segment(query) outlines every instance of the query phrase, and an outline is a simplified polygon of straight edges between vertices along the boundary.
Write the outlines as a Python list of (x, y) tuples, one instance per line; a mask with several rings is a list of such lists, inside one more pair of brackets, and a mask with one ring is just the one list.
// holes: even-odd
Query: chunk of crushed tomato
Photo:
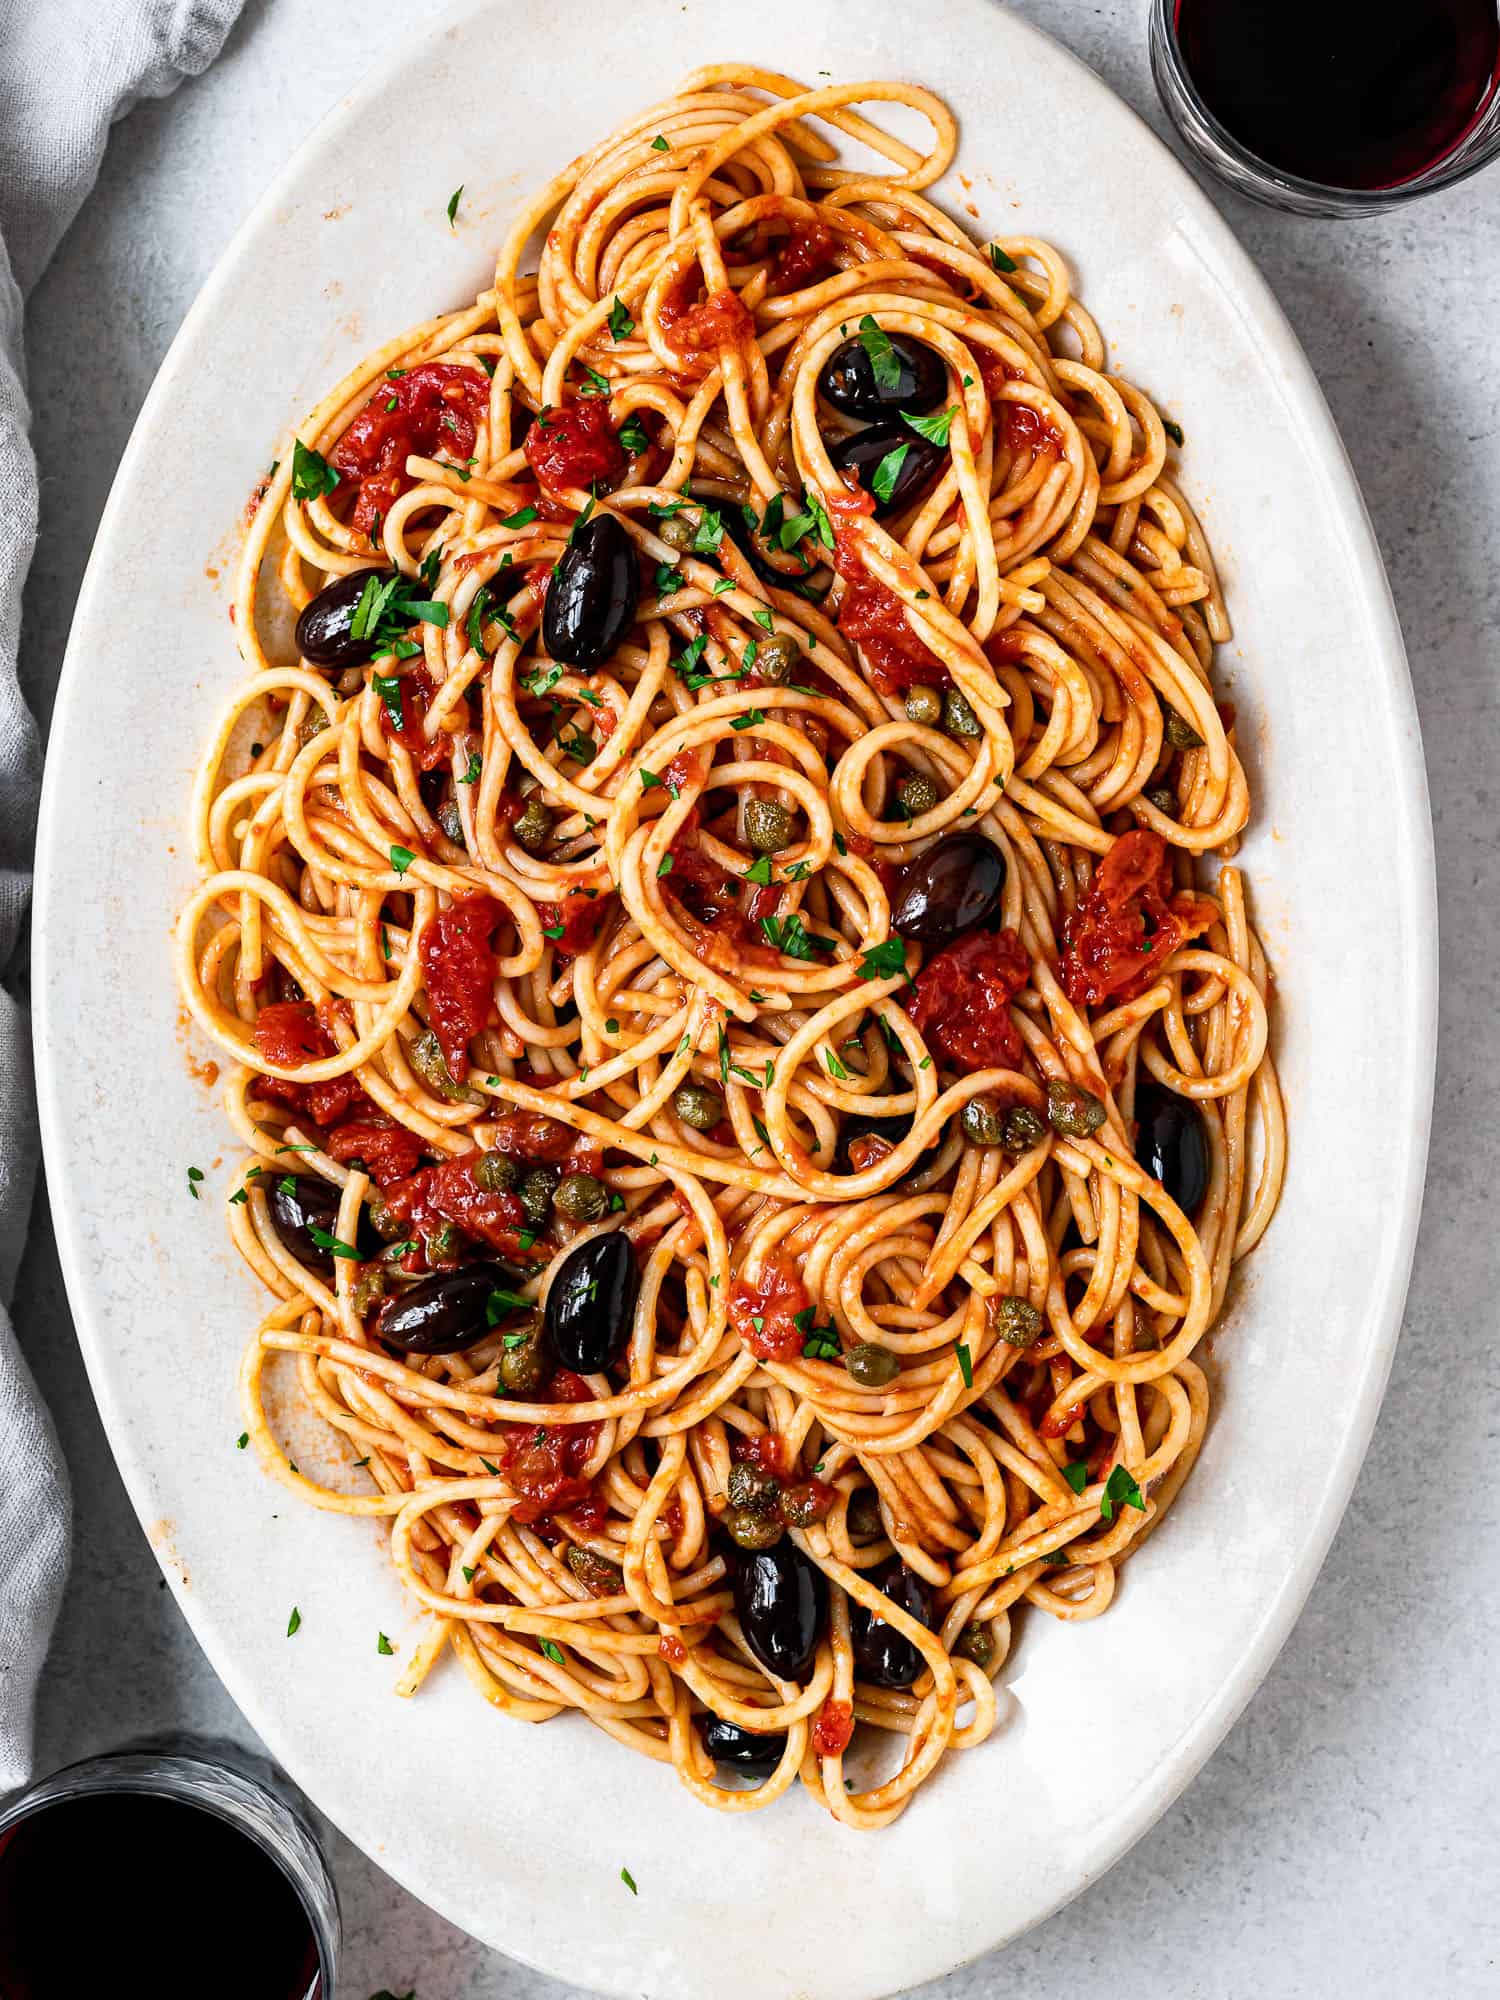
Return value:
[(597, 482), (612, 486), (625, 472), (625, 455), (609, 417), (607, 397), (579, 397), (565, 404), (552, 406), (541, 413), (528, 431), (522, 450), (544, 492), (552, 496), (574, 488), (587, 488)]
[[(865, 569), (859, 536), (841, 520), (835, 534), (835, 568), (845, 581), (836, 619), (838, 631), (860, 648), (877, 691), (888, 694), (900, 694), (917, 685), (946, 686), (952, 681), (948, 671), (908, 624), (902, 599)], [(851, 493), (849, 503), (837, 502), (837, 512), (856, 514), (866, 510), (856, 507)]]
[[(498, 1454), (506, 1477), (522, 1498), (512, 1514), (517, 1522), (532, 1524), (553, 1513), (581, 1508), (592, 1499), (592, 1483), (582, 1472), (596, 1445), (602, 1425), (597, 1420), (571, 1425), (513, 1427), (506, 1432)], [(590, 1402), (596, 1395), (585, 1379), (566, 1369), (558, 1368), (552, 1378), (550, 1401), (563, 1404)]]
[(338, 1162), (364, 1167), (382, 1190), (415, 1173), (421, 1158), (422, 1146), (416, 1135), (386, 1117), (378, 1115), (370, 1118), (348, 1120), (329, 1133), (325, 1141), (325, 1150)]
[(993, 353), (982, 351), (979, 357), (980, 372), (986, 395), (996, 409), (997, 421), (1003, 443), (1012, 451), (1051, 456), (1060, 456), (1066, 442), (1057, 427), (1028, 404), (1003, 399), (1003, 390), (1008, 383), (1027, 379), (1022, 371), (1009, 366)]
[(835, 267), (838, 238), (834, 231), (818, 220), (793, 217), (777, 256), (775, 275), (778, 290), (794, 291), (825, 276)]
[(996, 933), (970, 931), (933, 957), (917, 976), (915, 997), (910, 1008), (912, 1020), (929, 1043), (952, 1066), (967, 1074), (994, 1067), (1020, 1068), (1024, 1049), (1009, 1010), (1012, 997), (1024, 988), (1030, 976), (1030, 960), (1015, 931), (1008, 928)]
[(460, 897), (436, 914), (422, 935), (421, 956), (428, 1006), (428, 1018), (451, 1076), (460, 1083), (469, 1073), (468, 1044), (489, 1022), (494, 1010), (495, 961), (491, 938), (508, 913), (496, 899), (482, 893)]
[[(252, 1027), (252, 1038), (262, 1059), (283, 1068), (294, 1068), (335, 1055), (338, 1047), (331, 1030), (332, 1008), (327, 1001), (317, 1008), (305, 1001), (276, 1002), (261, 1009)], [(254, 1083), (255, 1095), (285, 1104), (320, 1126), (331, 1126), (354, 1111), (373, 1112), (374, 1106), (352, 1073), (306, 1084), (290, 1078), (259, 1076)]]
[(1166, 841), (1150, 828), (1136, 828), (1121, 835), (1096, 867), (1090, 886), (1064, 924), (1058, 977), (1073, 1004), (1095, 1006), (1111, 999), (1132, 1000), (1150, 984), (1158, 967), (1185, 942), (1207, 930), (1219, 914), (1211, 902), (1188, 894), (1174, 895)]
[(385, 1190), (385, 1205), (392, 1215), (408, 1226), (411, 1234), (422, 1242), (427, 1263), (434, 1269), (452, 1268), (464, 1261), (464, 1253), (456, 1243), (440, 1249), (445, 1224), (507, 1257), (524, 1256), (525, 1214), (517, 1195), (480, 1188), (474, 1177), (473, 1168), (481, 1156), (477, 1150), (415, 1172)]
[(852, 1706), (847, 1702), (831, 1699), (825, 1701), (817, 1716), (812, 1732), (813, 1746), (819, 1756), (839, 1756), (847, 1747), (852, 1736), (854, 1720)]
[(709, 374), (723, 348), (746, 345), (754, 336), (754, 320), (733, 289), (723, 288), (714, 291), (701, 301), (692, 302), (685, 295), (696, 274), (689, 273), (664, 299), (660, 316), (661, 327), (671, 347), (684, 359), (686, 374), (699, 377)]
[(541, 902), (536, 905), (545, 936), (558, 954), (575, 958), (589, 949), (601, 931), (610, 906), (610, 898), (581, 891), (569, 890), (562, 903)]
[(789, 1263), (774, 1254), (766, 1259), (755, 1282), (739, 1277), (731, 1289), (728, 1305), (730, 1319), (741, 1339), (757, 1359), (788, 1361), (802, 1357), (805, 1335), (798, 1318), (810, 1311), (810, 1296)]
[(332, 465), (358, 490), (349, 526), (372, 537), (379, 519), (413, 483), (405, 468), (408, 456), (445, 457), (463, 466), (473, 454), (478, 425), (488, 405), (489, 383), (479, 371), (451, 363), (426, 363), (379, 384), (371, 398), (349, 426), (332, 453)]
[[(422, 664), (417, 663), (397, 679), (391, 698), (381, 702), (381, 726), (385, 734), (403, 745), (420, 771), (424, 773), (437, 769), (450, 760), (453, 739), (445, 729), (428, 738), (424, 730), (427, 711), (435, 689), (432, 678)], [(399, 724), (392, 713), (393, 701), (400, 713)]]
[(577, 1135), (564, 1123), (545, 1114), (517, 1109), (504, 1114), (495, 1121), (493, 1148), (511, 1157), (538, 1163), (558, 1163), (572, 1156)]

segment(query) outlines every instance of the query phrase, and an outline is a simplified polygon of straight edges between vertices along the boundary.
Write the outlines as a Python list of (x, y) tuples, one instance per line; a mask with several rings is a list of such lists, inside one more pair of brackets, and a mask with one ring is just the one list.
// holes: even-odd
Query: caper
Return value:
[(544, 1227), (549, 1217), (553, 1195), (561, 1176), (556, 1166), (540, 1165), (530, 1168), (520, 1182), (516, 1191), (527, 1223), (535, 1230)]
[(779, 1502), (780, 1516), (790, 1527), (805, 1528), (825, 1518), (831, 1510), (833, 1502), (833, 1490), (817, 1480), (795, 1482), (783, 1490)]
[(1167, 707), (1165, 721), (1165, 735), (1168, 743), (1179, 750), (1202, 748), (1205, 740), (1177, 710)]
[(529, 852), (537, 852), (546, 845), (552, 830), (552, 814), (540, 797), (533, 795), (513, 825), (514, 839)]
[(905, 700), (905, 713), (910, 722), (924, 726), (936, 726), (941, 723), (944, 711), (943, 696), (939, 689), (925, 684), (910, 688)]
[(623, 1593), (623, 1582), (620, 1570), (613, 1564), (591, 1551), (571, 1542), (565, 1552), (565, 1560), (569, 1569), (595, 1598), (608, 1597)]
[(738, 1546), (748, 1550), (762, 1550), (770, 1547), (780, 1540), (784, 1531), (783, 1524), (775, 1512), (763, 1513), (744, 1508), (730, 1507), (723, 1516), (723, 1523), (727, 1531)]
[(300, 747), (304, 747), (328, 727), (328, 719), (321, 707), (315, 705), (299, 727), (297, 739)]
[(1041, 1335), (1044, 1325), (1043, 1313), (1027, 1299), (1014, 1296), (1003, 1296), (996, 1301), (994, 1309), (994, 1322), (1000, 1338), (1009, 1345), (1021, 1349), (1030, 1348)]
[(1174, 817), (1178, 809), (1178, 802), (1176, 790), (1171, 785), (1160, 785), (1148, 789), (1144, 795), (1147, 801), (1158, 810), (1169, 817)]
[(685, 513), (680, 511), (655, 521), (655, 531), (661, 540), (673, 548), (684, 552), (689, 550), (697, 535), (697, 524)]
[(1008, 1153), (1018, 1156), (1040, 1144), (1046, 1137), (1046, 1126), (1038, 1113), (1026, 1105), (1015, 1105), (1006, 1113), (1002, 1136), (1002, 1144)]
[(564, 1177), (553, 1195), (553, 1204), (558, 1213), (570, 1220), (585, 1223), (599, 1220), (608, 1210), (608, 1192), (601, 1180), (590, 1174), (576, 1173)]
[(898, 798), (909, 816), (914, 818), (933, 810), (939, 802), (939, 793), (937, 785), (929, 775), (918, 773), (908, 777), (898, 786)]
[(973, 708), (964, 695), (957, 688), (949, 688), (943, 695), (942, 725), (945, 732), (956, 738), (979, 738), (983, 733), (983, 728)]
[(877, 1494), (873, 1488), (866, 1486), (857, 1490), (850, 1500), (846, 1517), (848, 1531), (852, 1541), (869, 1541), (884, 1535), (884, 1526)]
[(716, 1091), (704, 1085), (688, 1082), (679, 1086), (673, 1096), (673, 1109), (683, 1123), (698, 1131), (708, 1132), (715, 1128), (724, 1115), (724, 1101)]
[(514, 1188), (519, 1173), (513, 1158), (497, 1150), (484, 1152), (472, 1168), (472, 1176), (477, 1186), (487, 1192), (508, 1192)]
[(761, 680), (771, 684), (784, 684), (790, 680), (798, 665), (800, 654), (796, 641), (787, 634), (774, 633), (759, 642), (753, 669)]
[(447, 1101), (483, 1105), (486, 1101), (482, 1094), (467, 1085), (456, 1082), (449, 1069), (440, 1044), (434, 1030), (426, 1029), (418, 1036), (407, 1052), (409, 1064), (428, 1086)]
[(1054, 1129), (1068, 1136), (1080, 1138), (1089, 1136), (1105, 1123), (1106, 1113), (1103, 1103), (1096, 1095), (1064, 1079), (1052, 1079), (1047, 1085), (1048, 1117)]
[(996, 1649), (993, 1633), (989, 1625), (978, 1620), (964, 1625), (953, 1648), (953, 1655), (973, 1662), (987, 1671), (994, 1660)]
[(353, 1288), (352, 1302), (355, 1315), (362, 1319), (368, 1316), (373, 1306), (385, 1297), (385, 1272), (376, 1264), (370, 1264), (363, 1268)]
[(852, 1379), (865, 1387), (881, 1387), (892, 1381), (900, 1371), (899, 1359), (888, 1349), (877, 1342), (860, 1342), (850, 1349), (844, 1357), (846, 1369)]
[(752, 1512), (767, 1512), (775, 1509), (781, 1491), (780, 1484), (775, 1476), (750, 1463), (736, 1463), (731, 1467), (727, 1489), (728, 1500), (731, 1506)]
[(406, 1237), (408, 1227), (406, 1220), (394, 1212), (392, 1208), (379, 1197), (369, 1200), (367, 1212), (371, 1224), (379, 1235), (387, 1241), (395, 1241)]
[(759, 853), (774, 854), (789, 844), (792, 830), (792, 814), (786, 806), (775, 800), (754, 798), (746, 802), (743, 815), (745, 834), (750, 846)]
[(435, 1262), (452, 1256), (458, 1246), (458, 1230), (453, 1224), (445, 1221), (435, 1230), (425, 1235), (424, 1248), (430, 1262)]
[(551, 1372), (542, 1337), (542, 1323), (539, 1317), (535, 1317), (524, 1325), (509, 1332), (504, 1337), (499, 1363), (499, 1378), (508, 1390), (529, 1393), (543, 1387)]
[(456, 801), (450, 798), (440, 805), (437, 816), (439, 824), (445, 836), (457, 846), (465, 846), (464, 830), (460, 810)]
[(969, 1099), (962, 1108), (960, 1123), (965, 1134), (973, 1143), (987, 1147), (1002, 1145), (1005, 1125), (1005, 1120), (1000, 1107), (992, 1096), (981, 1095)]

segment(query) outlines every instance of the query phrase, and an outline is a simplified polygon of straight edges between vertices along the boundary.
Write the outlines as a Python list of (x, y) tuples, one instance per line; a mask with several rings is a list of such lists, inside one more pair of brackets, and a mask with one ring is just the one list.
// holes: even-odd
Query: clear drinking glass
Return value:
[[(233, 1744), (176, 1738), (166, 1747), (148, 1743), (71, 1765), (31, 1785), (0, 1808), (0, 1839), (31, 1817), (90, 1796), (143, 1794), (178, 1802), (214, 1816), (259, 1848), (289, 1882), (308, 1921), (318, 1965), (304, 2000), (334, 2000), (340, 1939), (339, 1913), (334, 1883), (300, 1799), (285, 1778), (266, 1761)], [(105, 1865), (99, 1858), (79, 1855), (79, 1866)], [(86, 1912), (86, 1895), (80, 1901), (80, 1915)]]
[(1176, 30), (1177, 0), (1151, 0), (1149, 43), (1151, 67), (1159, 97), (1177, 131), (1199, 162), (1237, 191), (1270, 206), (1302, 215), (1353, 217), (1381, 212), (1464, 180), (1500, 156), (1500, 90), (1493, 92), (1481, 116), (1452, 148), (1422, 171), (1393, 185), (1369, 189), (1331, 186), (1298, 177), (1273, 165), (1246, 148), (1227, 131), (1206, 106), (1183, 59)]

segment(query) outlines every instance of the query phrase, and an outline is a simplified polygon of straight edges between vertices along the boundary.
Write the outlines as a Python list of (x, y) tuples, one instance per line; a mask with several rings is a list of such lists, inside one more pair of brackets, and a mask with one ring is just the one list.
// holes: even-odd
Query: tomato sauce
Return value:
[(752, 1437), (736, 1432), (731, 1439), (731, 1456), (734, 1462), (752, 1464), (758, 1470), (778, 1479), (786, 1478), (792, 1461), (785, 1442), (776, 1431), (764, 1431)]
[(588, 488), (596, 484), (611, 486), (625, 473), (626, 457), (610, 421), (608, 397), (580, 397), (542, 412), (528, 431), (522, 450), (544, 492), (552, 497), (574, 488)]
[(1010, 1013), (1010, 999), (1025, 987), (1030, 974), (1030, 960), (1015, 931), (1008, 928), (996, 933), (969, 931), (927, 963), (917, 977), (910, 1016), (926, 1039), (951, 1065), (968, 1074), (991, 1067), (1021, 1068), (1024, 1057), (1023, 1045)]
[(398, 678), (396, 698), (401, 717), (398, 725), (384, 699), (381, 705), (382, 729), (387, 736), (402, 743), (421, 772), (429, 772), (446, 764), (450, 759), (452, 744), (448, 731), (440, 730), (430, 738), (425, 733), (426, 713), (436, 687), (424, 665), (417, 664)]
[(472, 457), (479, 424), (489, 404), (488, 378), (476, 370), (450, 363), (426, 363), (381, 384), (335, 446), (331, 461), (342, 477), (357, 486), (357, 498), (348, 525), (373, 537), (378, 519), (414, 483), (405, 470), (408, 456), (445, 457), (463, 466)]
[[(511, 1486), (523, 1496), (512, 1515), (516, 1521), (530, 1525), (557, 1511), (577, 1510), (592, 1497), (592, 1483), (581, 1471), (594, 1449), (602, 1426), (598, 1420), (569, 1426), (526, 1426), (509, 1429), (500, 1448), (500, 1461)], [(582, 1377), (559, 1367), (552, 1379), (552, 1402), (577, 1403), (595, 1400), (595, 1392)]]
[(574, 890), (569, 892), (562, 903), (541, 902), (537, 904), (537, 912), (548, 940), (560, 956), (577, 957), (591, 947), (602, 929), (610, 907), (611, 898)]
[[(262, 1060), (286, 1068), (293, 1068), (337, 1054), (337, 1045), (329, 1024), (332, 1017), (328, 1002), (318, 1009), (307, 1001), (273, 1003), (258, 1012), (251, 1034)], [(257, 1077), (254, 1089), (259, 1097), (283, 1103), (326, 1128), (355, 1111), (373, 1113), (376, 1109), (352, 1073), (317, 1082), (305, 1083), (278, 1077)]]
[(696, 840), (697, 816), (693, 810), (669, 850), (673, 866), (661, 882), (686, 929), (693, 935), (706, 961), (725, 971), (733, 971), (747, 964), (769, 965), (778, 961), (780, 955), (767, 944), (759, 927), (760, 918), (778, 908), (781, 889), (752, 884), (742, 903), (740, 878), (729, 873), (699, 847)]
[(828, 275), (836, 268), (837, 234), (819, 220), (793, 217), (776, 258), (775, 280), (778, 291), (788, 292), (799, 289)]
[(1000, 399), (1006, 383), (1027, 380), (1023, 372), (1007, 365), (998, 356), (983, 350), (979, 356), (980, 373), (986, 394), (996, 408), (1003, 443), (1013, 452), (1061, 456), (1066, 442), (1056, 426), (1027, 404)]
[(684, 372), (698, 379), (708, 374), (717, 363), (720, 352), (727, 347), (744, 346), (754, 338), (754, 321), (732, 288), (719, 289), (697, 303), (689, 302), (684, 294), (696, 275), (690, 272), (664, 299), (660, 316), (661, 327), (668, 341), (686, 363)]
[(811, 1732), (813, 1746), (820, 1757), (840, 1755), (847, 1747), (852, 1737), (854, 1720), (852, 1706), (846, 1702), (829, 1699), (822, 1705)]
[(681, 1639), (671, 1634), (663, 1634), (658, 1643), (659, 1656), (673, 1666), (680, 1666), (686, 1661), (687, 1651)]
[(525, 1214), (518, 1196), (508, 1192), (493, 1192), (479, 1187), (472, 1171), (480, 1156), (477, 1150), (417, 1171), (387, 1190), (386, 1206), (422, 1240), (425, 1257), (432, 1268), (453, 1268), (465, 1260), (457, 1247), (435, 1253), (432, 1242), (446, 1224), (508, 1257), (524, 1256), (520, 1239), (525, 1225)]
[(806, 1341), (802, 1327), (796, 1323), (799, 1316), (810, 1311), (810, 1296), (789, 1263), (775, 1255), (766, 1259), (755, 1284), (739, 1277), (731, 1288), (728, 1306), (730, 1319), (741, 1339), (756, 1358), (786, 1361), (800, 1358)]
[(547, 1115), (519, 1109), (504, 1114), (495, 1121), (493, 1149), (512, 1157), (535, 1163), (555, 1164), (569, 1158), (573, 1153), (576, 1134), (568, 1125)]
[[(859, 647), (869, 667), (873, 684), (880, 693), (900, 694), (917, 685), (944, 687), (952, 683), (947, 670), (909, 625), (901, 598), (867, 571), (862, 558), (859, 536), (841, 519), (835, 529), (835, 567), (845, 583), (835, 622), (841, 634)], [(829, 501), (831, 514), (857, 516), (873, 509), (873, 497), (863, 491)]]
[(1185, 942), (1207, 930), (1219, 915), (1212, 902), (1189, 895), (1174, 895), (1166, 842), (1152, 829), (1136, 828), (1120, 836), (1097, 866), (1090, 887), (1065, 922), (1058, 978), (1074, 1005), (1099, 1005), (1109, 999), (1130, 1000), (1148, 987), (1158, 967)]
[(326, 1135), (325, 1150), (336, 1160), (345, 1164), (363, 1164), (382, 1191), (415, 1172), (421, 1159), (422, 1146), (416, 1135), (385, 1117), (348, 1120)]
[(507, 913), (502, 905), (487, 894), (464, 896), (436, 915), (422, 935), (421, 953), (430, 1024), (442, 1050), (450, 1075), (460, 1083), (469, 1071), (468, 1045), (494, 1016), (495, 959), (490, 940)]

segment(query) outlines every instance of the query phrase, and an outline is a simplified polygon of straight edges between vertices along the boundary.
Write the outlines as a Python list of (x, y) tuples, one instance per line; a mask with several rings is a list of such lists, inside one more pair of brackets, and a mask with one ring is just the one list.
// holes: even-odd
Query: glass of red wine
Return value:
[(1500, 155), (1500, 0), (1151, 0), (1150, 55), (1158, 93), (1179, 134), (1202, 163), (1240, 192), (1283, 210), (1310, 215), (1355, 215), (1382, 210), (1464, 179)]
[(165, 1996), (212, 1993), (216, 2000), (334, 2000), (340, 1922), (332, 1878), (299, 1802), (279, 1773), (234, 1746), (214, 1744), (206, 1754), (146, 1749), (120, 1752), (73, 1765), (32, 1786), (0, 1808), (0, 2000), (68, 2000), (136, 1989)]

